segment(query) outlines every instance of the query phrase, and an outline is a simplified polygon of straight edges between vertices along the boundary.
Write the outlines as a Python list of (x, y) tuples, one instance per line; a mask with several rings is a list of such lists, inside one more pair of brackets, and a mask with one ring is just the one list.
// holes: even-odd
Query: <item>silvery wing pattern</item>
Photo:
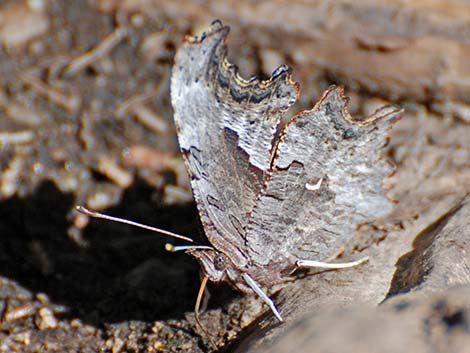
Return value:
[[(188, 37), (176, 55), (171, 86), (172, 105), (180, 144), (191, 178), (191, 183), (206, 236), (214, 249), (190, 252), (201, 262), (205, 275), (215, 281), (228, 280), (240, 290), (249, 291), (244, 274), (263, 286), (268, 287), (283, 282), (295, 267), (298, 260), (312, 259), (325, 260), (336, 253), (344, 242), (352, 237), (357, 226), (389, 212), (393, 204), (383, 195), (382, 180), (393, 171), (391, 166), (378, 157), (380, 150), (386, 143), (387, 131), (402, 113), (397, 107), (385, 107), (363, 121), (353, 121), (347, 111), (342, 89), (334, 87), (327, 90), (313, 109), (299, 113), (290, 120), (277, 137), (276, 133), (281, 118), (298, 97), (298, 85), (291, 80), (290, 70), (282, 65), (269, 80), (261, 81), (255, 78), (247, 81), (238, 76), (236, 67), (227, 61), (225, 40), (230, 29), (215, 21), (208, 33), (199, 38)], [(221, 267), (216, 259), (222, 253), (227, 262)]]

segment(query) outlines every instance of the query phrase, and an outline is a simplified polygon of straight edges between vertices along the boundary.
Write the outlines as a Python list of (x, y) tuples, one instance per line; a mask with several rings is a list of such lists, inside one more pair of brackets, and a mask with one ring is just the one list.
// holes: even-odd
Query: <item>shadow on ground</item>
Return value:
[[(183, 253), (175, 254), (166, 252), (163, 245), (167, 242), (181, 242), (139, 229), (100, 220), (93, 220), (83, 233), (83, 239), (88, 245), (80, 245), (66, 235), (70, 224), (67, 215), (74, 206), (72, 196), (63, 194), (49, 182), (41, 186), (33, 196), (25, 199), (13, 198), (0, 204), (0, 276), (13, 280), (32, 294), (45, 293), (53, 303), (66, 306), (69, 310), (65, 315), (98, 326), (109, 323), (135, 320), (149, 322), (160, 320), (182, 318), (186, 312), (192, 311), (199, 286), (199, 266), (191, 257)], [(174, 231), (197, 239), (198, 219), (195, 206), (158, 207), (158, 195), (145, 183), (139, 182), (126, 192), (120, 206), (105, 211), (110, 213)], [(216, 289), (217, 295), (212, 296), (211, 306), (216, 305), (234, 293), (225, 287)], [(1, 294), (11, 299), (21, 291)]]

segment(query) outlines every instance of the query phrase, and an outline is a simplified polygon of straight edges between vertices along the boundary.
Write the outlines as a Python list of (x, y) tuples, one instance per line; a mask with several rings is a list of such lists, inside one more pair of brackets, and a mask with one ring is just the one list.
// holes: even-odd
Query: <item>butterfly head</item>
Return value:
[(228, 265), (228, 261), (226, 257), (223, 253), (218, 253), (214, 258), (214, 268), (220, 271), (224, 271), (227, 269)]
[(211, 281), (216, 282), (227, 280), (231, 278), (238, 272), (228, 257), (224, 254), (214, 249), (205, 249), (203, 250), (192, 250), (188, 252), (196, 258), (201, 265), (202, 269), (204, 273)]

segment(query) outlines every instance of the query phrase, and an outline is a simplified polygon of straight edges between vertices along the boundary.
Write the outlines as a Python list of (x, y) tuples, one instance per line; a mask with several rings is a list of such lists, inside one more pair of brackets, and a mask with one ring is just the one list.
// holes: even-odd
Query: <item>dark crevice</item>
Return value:
[(395, 273), (391, 283), (390, 288), (385, 300), (395, 295), (408, 292), (425, 281), (427, 275), (432, 270), (427, 257), (431, 254), (426, 251), (432, 244), (436, 238), (452, 217), (462, 206), (458, 205), (450, 210), (417, 235), (413, 243), (413, 250), (403, 256), (397, 261)]

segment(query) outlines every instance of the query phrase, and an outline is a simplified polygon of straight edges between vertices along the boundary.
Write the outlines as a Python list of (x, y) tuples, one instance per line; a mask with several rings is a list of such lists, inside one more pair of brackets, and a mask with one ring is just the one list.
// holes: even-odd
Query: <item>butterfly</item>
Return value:
[[(200, 37), (186, 37), (176, 55), (171, 80), (171, 100), (180, 148), (190, 177), (193, 193), (209, 246), (190, 246), (183, 248), (200, 262), (204, 276), (198, 301), (208, 279), (215, 282), (226, 281), (244, 293), (256, 292), (281, 322), (282, 316), (265, 290), (288, 281), (296, 268), (304, 267), (341, 268), (355, 266), (365, 259), (347, 263), (332, 263), (328, 262), (351, 237), (359, 224), (369, 222), (390, 212), (394, 204), (386, 198), (382, 185), (383, 179), (393, 172), (392, 165), (380, 158), (379, 152), (387, 143), (387, 132), (401, 116), (403, 110), (394, 106), (385, 106), (366, 119), (359, 121), (352, 119), (347, 110), (347, 101), (341, 87), (329, 87), (312, 109), (297, 113), (278, 131), (282, 118), (299, 97), (299, 85), (292, 80), (291, 71), (287, 66), (278, 67), (267, 81), (255, 77), (246, 80), (239, 76), (237, 67), (227, 61), (227, 47), (225, 43), (230, 28), (215, 20), (209, 30)], [(200, 304), (196, 304), (196, 314)]]
[[(189, 174), (194, 197), (209, 245), (166, 246), (169, 251), (186, 251), (197, 259), (202, 266), (203, 278), (195, 306), (196, 322), (203, 292), (208, 280), (216, 282), (226, 281), (242, 292), (255, 293), (266, 303), (279, 321), (283, 318), (265, 290), (290, 281), (296, 269), (313, 267), (339, 269), (359, 265), (368, 258), (346, 263), (330, 263), (345, 243), (352, 238), (358, 225), (369, 222), (390, 212), (393, 204), (385, 195), (382, 185), (383, 179), (393, 172), (393, 166), (379, 155), (388, 140), (387, 132), (402, 115), (403, 110), (395, 106), (384, 106), (364, 120), (353, 120), (347, 110), (347, 101), (342, 88), (333, 86), (326, 90), (312, 109), (298, 112), (278, 131), (283, 116), (299, 97), (299, 85), (292, 80), (291, 69), (284, 65), (275, 70), (267, 81), (256, 77), (246, 80), (239, 76), (237, 67), (228, 62), (226, 40), (230, 28), (215, 20), (209, 30), (199, 38), (187, 36), (176, 54), (171, 80), (171, 100), (180, 148)], [(161, 229), (91, 211), (78, 205), (77, 210), (90, 216), (129, 224), (151, 230), (189, 242), (190, 238)]]

